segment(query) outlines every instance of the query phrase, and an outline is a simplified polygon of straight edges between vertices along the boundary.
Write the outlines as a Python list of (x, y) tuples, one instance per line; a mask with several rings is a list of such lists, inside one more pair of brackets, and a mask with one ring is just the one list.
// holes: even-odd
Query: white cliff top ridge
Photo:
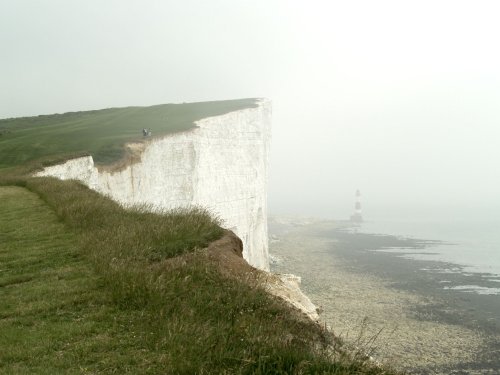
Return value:
[(148, 106), (132, 106), (120, 108), (109, 108), (87, 111), (81, 111), (41, 115), (37, 116), (6, 119), (0, 119), (2, 148), (0, 146), (0, 168), (24, 165), (31, 162), (40, 162), (56, 164), (69, 159), (92, 154), (94, 162), (98, 165), (109, 165), (123, 158), (126, 150), (124, 146), (128, 142), (142, 143), (153, 138), (186, 131), (196, 127), (195, 122), (205, 118), (223, 115), (234, 111), (258, 107), (256, 98), (246, 99), (224, 100), (194, 103), (164, 104)]

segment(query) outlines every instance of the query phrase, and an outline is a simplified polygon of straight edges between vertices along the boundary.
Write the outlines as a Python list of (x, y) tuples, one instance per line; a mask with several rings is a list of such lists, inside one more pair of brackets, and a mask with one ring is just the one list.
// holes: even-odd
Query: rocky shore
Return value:
[[(456, 293), (444, 293), (422, 274), (423, 264), (389, 254), (380, 254), (369, 250), (391, 246), (402, 246), (397, 242), (406, 240), (390, 236), (352, 235), (346, 237), (345, 232), (339, 231), (339, 224), (331, 221), (297, 220), (275, 220), (270, 223), (271, 245), (271, 271), (279, 273), (292, 273), (302, 277), (302, 289), (316, 305), (322, 309), (321, 320), (348, 344), (370, 354), (377, 360), (414, 374), (500, 374), (500, 330), (493, 318), (488, 318), (488, 311), (499, 311), (494, 303), (484, 309), (478, 308), (475, 314), (469, 304), (480, 303), (479, 300), (460, 301), (460, 295)], [(426, 245), (410, 240), (404, 245), (417, 247)], [(490, 298), (484, 303), (492, 303)]]

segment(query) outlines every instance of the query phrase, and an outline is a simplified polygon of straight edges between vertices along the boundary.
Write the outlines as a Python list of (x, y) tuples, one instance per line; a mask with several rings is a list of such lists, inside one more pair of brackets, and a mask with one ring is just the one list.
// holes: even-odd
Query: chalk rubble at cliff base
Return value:
[(319, 319), (319, 310), (311, 301), (300, 289), (301, 278), (292, 274), (278, 274), (268, 273), (265, 287), (268, 292), (281, 298), (293, 306), (306, 314), (311, 320), (318, 321)]

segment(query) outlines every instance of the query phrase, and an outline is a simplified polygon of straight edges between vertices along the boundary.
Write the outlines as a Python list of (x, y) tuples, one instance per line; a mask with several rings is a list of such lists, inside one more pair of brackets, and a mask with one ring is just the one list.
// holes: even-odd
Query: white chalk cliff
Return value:
[[(242, 256), (249, 264), (264, 271), (269, 271), (267, 220), (267, 180), (271, 131), (271, 102), (260, 98), (255, 108), (249, 108), (199, 120), (194, 129), (126, 145), (133, 156), (119, 168), (96, 167), (91, 156), (73, 159), (61, 164), (47, 167), (34, 176), (50, 176), (65, 180), (74, 179), (124, 205), (148, 204), (161, 209), (168, 209), (198, 205), (209, 209), (223, 220), (223, 227), (232, 230), (242, 241), (243, 247)], [(299, 289), (300, 278), (292, 275), (275, 275), (265, 272), (262, 281), (267, 292), (280, 297), (303, 312), (313, 320), (318, 320), (317, 309)]]
[(91, 188), (109, 197), (123, 205), (148, 204), (164, 209), (197, 205), (206, 207), (222, 219), (224, 227), (233, 231), (243, 241), (243, 258), (254, 267), (265, 270), (269, 270), (267, 223), (267, 183), (269, 148), (271, 133), (271, 105), (268, 100), (260, 99), (255, 107), (203, 119), (196, 122), (196, 127), (184, 132), (171, 134), (128, 146), (136, 155), (136, 160), (117, 170), (95, 166), (91, 156), (73, 159), (62, 164), (48, 167), (35, 175), (79, 180)]

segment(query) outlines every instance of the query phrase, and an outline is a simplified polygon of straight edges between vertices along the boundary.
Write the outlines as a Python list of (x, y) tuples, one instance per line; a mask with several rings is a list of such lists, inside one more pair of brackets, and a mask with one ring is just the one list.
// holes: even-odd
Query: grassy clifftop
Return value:
[(242, 99), (238, 100), (177, 104), (166, 104), (147, 107), (134, 107), (105, 109), (101, 110), (8, 119), (0, 120), (0, 168), (15, 166), (44, 157), (59, 157), (88, 153), (92, 155), (96, 163), (103, 164), (109, 163), (120, 159), (124, 153), (123, 145), (127, 142), (141, 139), (141, 129), (146, 128), (151, 129), (154, 136), (187, 130), (194, 127), (194, 122), (207, 117), (220, 115), (241, 109), (255, 107), (256, 99)]

